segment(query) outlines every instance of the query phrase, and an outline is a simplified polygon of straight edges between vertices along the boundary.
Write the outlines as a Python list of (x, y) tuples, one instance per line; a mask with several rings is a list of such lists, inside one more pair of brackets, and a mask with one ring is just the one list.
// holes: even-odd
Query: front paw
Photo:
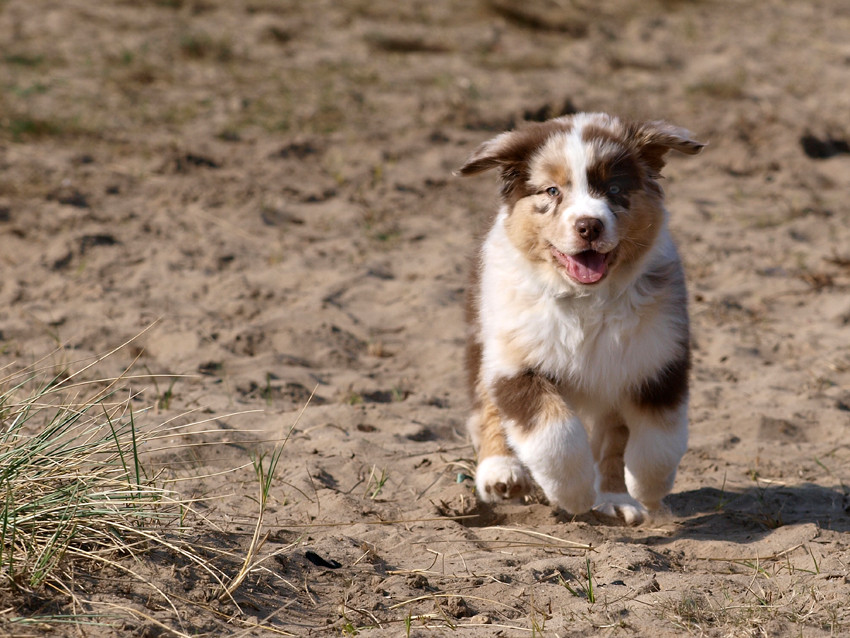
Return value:
[(612, 519), (617, 519), (624, 522), (628, 525), (639, 525), (649, 519), (649, 513), (646, 507), (626, 493), (600, 493), (597, 497), (593, 509), (593, 513), (601, 517)]
[(510, 456), (492, 456), (484, 458), (478, 465), (476, 472), (476, 487), (478, 498), (482, 501), (491, 503), (516, 499), (530, 493), (532, 486), (532, 481), (527, 471), (517, 458)]
[(561, 485), (554, 489), (545, 490), (551, 505), (559, 507), (571, 514), (576, 515), (582, 514), (589, 511), (593, 507), (595, 500), (595, 491), (592, 484), (581, 485), (572, 484)]
[(554, 472), (545, 472), (551, 467), (536, 468), (531, 466), (531, 473), (535, 480), (542, 488), (552, 506), (560, 508), (573, 515), (579, 515), (588, 512), (594, 505), (596, 497), (594, 466), (591, 461), (584, 459), (578, 459), (569, 466), (571, 471), (565, 472), (562, 466), (556, 467)]

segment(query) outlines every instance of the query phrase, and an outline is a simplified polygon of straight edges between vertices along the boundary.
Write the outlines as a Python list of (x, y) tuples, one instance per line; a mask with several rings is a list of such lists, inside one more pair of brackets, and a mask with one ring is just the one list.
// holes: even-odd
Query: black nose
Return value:
[(576, 220), (575, 225), (576, 230), (580, 237), (589, 242), (595, 241), (602, 234), (604, 227), (600, 219), (588, 217), (583, 217)]

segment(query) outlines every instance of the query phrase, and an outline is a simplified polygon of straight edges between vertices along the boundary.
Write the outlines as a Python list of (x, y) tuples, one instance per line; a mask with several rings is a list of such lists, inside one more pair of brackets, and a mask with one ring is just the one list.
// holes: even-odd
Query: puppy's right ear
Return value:
[(503, 133), (484, 143), (471, 155), (457, 173), (463, 176), (474, 175), (493, 168), (498, 168), (501, 182), (500, 195), (505, 202), (514, 201), (526, 194), (526, 184), (529, 177), (529, 163), (534, 154), (554, 132), (569, 130), (569, 123), (562, 118), (541, 123), (526, 123), (514, 131)]
[(455, 174), (463, 176), (474, 175), (498, 167), (505, 167), (509, 162), (509, 156), (514, 155), (511, 151), (511, 141), (515, 134), (511, 132), (501, 133), (496, 137), (481, 144), (466, 161)]

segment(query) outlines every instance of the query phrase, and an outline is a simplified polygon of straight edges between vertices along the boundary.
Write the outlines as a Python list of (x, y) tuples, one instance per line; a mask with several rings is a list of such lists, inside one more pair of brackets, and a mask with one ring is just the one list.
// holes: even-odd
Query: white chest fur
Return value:
[[(669, 361), (680, 349), (678, 336), (686, 332), (686, 311), (670, 307), (668, 295), (654, 293), (635, 281), (618, 289), (606, 281), (585, 291), (576, 291), (548, 264), (532, 263), (513, 246), (505, 232), (502, 214), (486, 238), (482, 254), (480, 320), (483, 351), (482, 371), (485, 382), (490, 383), (501, 377), (510, 377), (531, 368), (561, 381), (595, 402), (616, 406), (623, 393), (635, 387)], [(647, 258), (648, 265), (662, 260), (677, 260), (675, 249), (665, 229), (656, 250)]]

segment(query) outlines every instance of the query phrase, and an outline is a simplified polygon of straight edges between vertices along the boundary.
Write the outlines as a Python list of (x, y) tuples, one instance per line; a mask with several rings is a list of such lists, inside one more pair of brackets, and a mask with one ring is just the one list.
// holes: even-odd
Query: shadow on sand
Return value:
[(845, 532), (850, 531), (850, 489), (843, 485), (838, 488), (829, 488), (814, 484), (804, 484), (798, 486), (754, 487), (739, 491), (705, 488), (672, 494), (666, 500), (674, 517), (680, 520), (680, 528), (673, 536), (652, 538), (659, 544), (682, 538), (701, 540), (723, 540), (741, 543), (750, 543), (763, 539), (776, 529), (784, 526), (812, 523), (823, 529)]

